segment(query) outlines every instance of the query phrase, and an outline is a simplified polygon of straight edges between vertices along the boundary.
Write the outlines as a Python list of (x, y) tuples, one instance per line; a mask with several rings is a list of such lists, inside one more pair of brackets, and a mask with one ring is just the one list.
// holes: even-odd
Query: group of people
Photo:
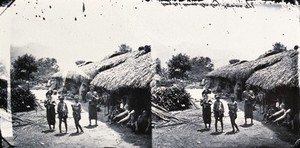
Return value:
[[(207, 95), (211, 92), (208, 90), (204, 90), (202, 93), (202, 97), (203, 97), (200, 102), (200, 104), (202, 107), (203, 119), (206, 130), (207, 128), (207, 124), (209, 129), (211, 126), (211, 118), (212, 110), (214, 115), (215, 121), (215, 131), (218, 132), (218, 121), (220, 122), (221, 126), (221, 132), (223, 132), (223, 119), (225, 110), (222, 101), (220, 101), (220, 95), (217, 94), (214, 96), (216, 101), (213, 103), (211, 99)], [(248, 86), (244, 92), (243, 90), (242, 96), (241, 96), (245, 102), (244, 104), (245, 112), (245, 117), (244, 115), (245, 120), (245, 124), (247, 124), (247, 119), (250, 118), (251, 120), (251, 124), (253, 124), (253, 106), (255, 98), (253, 91), (249, 89), (249, 87)], [(230, 96), (231, 101), (227, 104), (229, 112), (228, 112), (230, 119), (232, 128), (232, 132), (239, 132), (239, 129), (235, 121), (237, 117), (238, 105), (236, 101), (236, 97), (232, 96)], [(213, 105), (213, 108), (211, 108), (211, 105)]]
[[(100, 97), (96, 91), (95, 92), (92, 86), (83, 98), (77, 95), (70, 95), (76, 101), (72, 105), (73, 116), (76, 128), (78, 133), (83, 133), (83, 130), (80, 124), (81, 116), (81, 111), (82, 109), (80, 101), (84, 102), (88, 102), (89, 127), (91, 125), (93, 120), (95, 120), (95, 126), (97, 126), (98, 114), (101, 104), (105, 107), (103, 112), (108, 118), (112, 125), (114, 123), (125, 125), (124, 124), (131, 128), (134, 132), (149, 133), (151, 126), (151, 119), (150, 112), (146, 110), (139, 111), (139, 114), (135, 111), (133, 107), (128, 105), (127, 98), (124, 99), (120, 102), (116, 101), (112, 101), (113, 99), (105, 93), (103, 93), (104, 95)], [(53, 94), (53, 90), (49, 90), (46, 94), (46, 100), (44, 103), (46, 110), (46, 114), (49, 127), (50, 131), (55, 129), (55, 124), (56, 114), (58, 114), (59, 124), (59, 129), (60, 133), (62, 132), (61, 128), (61, 124), (64, 123), (65, 127), (66, 134), (68, 130), (67, 118), (68, 120), (68, 107), (64, 100), (66, 96), (61, 95), (57, 98), (60, 100), (57, 105), (55, 101), (52, 96)]]
[[(44, 103), (44, 105), (46, 109), (46, 114), (47, 120), (49, 127), (50, 131), (55, 129), (56, 117), (56, 112), (58, 114), (59, 124), (59, 129), (60, 133), (62, 133), (61, 124), (64, 123), (65, 127), (65, 131), (67, 134), (68, 128), (67, 122), (68, 116), (68, 107), (66, 103), (64, 101), (65, 97), (62, 95), (57, 98), (60, 100), (58, 104), (56, 104), (56, 103), (52, 96), (53, 94), (53, 90), (49, 90), (46, 94), (46, 98), (47, 98)], [(74, 98), (75, 103), (71, 105), (73, 113), (73, 116), (75, 124), (77, 131), (76, 133), (82, 132), (83, 133), (84, 132), (79, 122), (81, 119), (81, 115), (82, 107), (80, 102), (79, 101), (79, 96), (75, 95)], [(89, 116), (90, 126), (92, 121), (90, 120), (95, 119), (97, 126), (97, 101), (95, 93), (91, 95), (91, 99), (89, 103)], [(56, 106), (57, 105), (57, 108), (55, 108)]]

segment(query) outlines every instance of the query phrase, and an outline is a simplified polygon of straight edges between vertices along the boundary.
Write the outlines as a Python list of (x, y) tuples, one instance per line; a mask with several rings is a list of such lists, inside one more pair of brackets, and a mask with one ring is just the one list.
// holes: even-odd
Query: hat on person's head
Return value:
[(217, 94), (215, 94), (215, 97), (216, 99), (220, 99), (220, 96)]
[(74, 95), (74, 99), (79, 99), (79, 96), (78, 95)]
[(59, 101), (60, 100), (64, 100), (64, 96), (60, 96), (62, 95), (58, 96)]

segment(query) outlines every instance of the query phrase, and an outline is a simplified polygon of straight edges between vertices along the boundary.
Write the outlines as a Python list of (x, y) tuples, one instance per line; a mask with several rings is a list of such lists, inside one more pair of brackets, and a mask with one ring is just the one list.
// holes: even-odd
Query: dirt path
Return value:
[[(152, 140), (154, 147), (291, 147), (293, 143), (297, 140), (297, 136), (290, 133), (284, 128), (275, 125), (265, 124), (258, 120), (254, 120), (254, 124), (251, 126), (243, 126), (244, 122), (244, 115), (243, 111), (239, 109), (238, 114), (238, 118), (236, 122), (240, 129), (240, 132), (232, 134), (230, 131), (232, 130), (228, 113), (227, 100), (221, 100), (224, 104), (225, 109), (224, 126), (224, 133), (215, 133), (214, 126), (215, 119), (212, 117), (212, 127), (209, 131), (204, 129), (204, 125), (202, 119), (202, 114), (199, 101), (202, 90), (193, 89), (188, 91), (194, 99), (195, 104), (200, 108), (196, 109), (190, 109), (182, 111), (172, 112), (174, 116), (185, 121), (181, 124), (172, 126), (168, 126), (158, 127), (153, 130), (153, 136)], [(218, 125), (218, 129), (220, 129), (220, 122)], [(253, 114), (258, 114), (256, 110)], [(242, 106), (242, 103), (239, 103), (239, 106)], [(161, 121), (159, 124), (163, 124)]]
[[(87, 147), (91, 148), (96, 147), (151, 147), (151, 135), (142, 135), (134, 134), (130, 129), (116, 125), (110, 125), (105, 122), (98, 121), (98, 126), (87, 127), (89, 123), (88, 118), (88, 113), (85, 109), (88, 103), (82, 103), (84, 109), (82, 113), (82, 119), (80, 123), (83, 127), (84, 133), (76, 134), (76, 130), (73, 117), (71, 112), (69, 112), (68, 123), (68, 134), (59, 134), (58, 125), (58, 118), (56, 121), (56, 127), (55, 131), (48, 131), (48, 125), (46, 119), (45, 111), (43, 108), (39, 108), (37, 111), (33, 111), (24, 113), (18, 113), (17, 116), (31, 123), (30, 125), (14, 127), (14, 139), (9, 139), (18, 147), (72, 147)], [(41, 91), (34, 92), (41, 102), (45, 93)], [(102, 112), (98, 112), (99, 119), (106, 119)], [(66, 100), (69, 110), (71, 110), (71, 103), (74, 101)], [(64, 126), (62, 123), (62, 130), (64, 133)], [(92, 126), (94, 123), (92, 120)]]

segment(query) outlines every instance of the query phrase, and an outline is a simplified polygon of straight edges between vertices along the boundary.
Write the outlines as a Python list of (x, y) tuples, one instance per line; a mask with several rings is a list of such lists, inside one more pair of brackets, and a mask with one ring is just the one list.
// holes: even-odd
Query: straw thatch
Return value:
[(55, 72), (52, 76), (52, 78), (60, 78), (65, 79), (63, 78), (70, 79), (77, 81), (85, 79), (90, 79), (90, 77), (86, 74), (83, 72), (78, 71), (74, 70), (69, 70), (67, 71), (60, 71), (56, 73)]
[(85, 65), (80, 67), (90, 78), (94, 78), (98, 73), (107, 69), (109, 69), (123, 63), (130, 57), (131, 57), (138, 53), (136, 52), (130, 52), (123, 54), (109, 58), (106, 58), (101, 61), (96, 62)]
[[(127, 56), (132, 55), (126, 59), (124, 63), (109, 69), (101, 72), (95, 76), (91, 83), (93, 85), (104, 88), (108, 90), (116, 90), (119, 88), (124, 88), (128, 87), (133, 88), (150, 88), (150, 83), (152, 79), (155, 74), (155, 63), (152, 61), (150, 52), (145, 53), (145, 51), (138, 51), (125, 55)], [(121, 58), (119, 58), (115, 60), (119, 60)]]
[(272, 55), (262, 58), (247, 62), (231, 64), (217, 69), (211, 72), (206, 75), (207, 77), (216, 78), (224, 78), (229, 80), (230, 81), (235, 82), (240, 80), (245, 81), (255, 72), (261, 69), (263, 69), (270, 66), (275, 64), (280, 61), (285, 57), (293, 55), (297, 51), (293, 50), (288, 50), (290, 51), (287, 51)]
[(246, 82), (246, 83), (251, 85), (260, 87), (266, 90), (270, 90), (275, 88), (284, 86), (287, 87), (298, 87), (298, 77), (297, 73), (298, 65), (297, 67), (298, 57), (298, 52), (296, 51), (291, 51), (287, 56), (283, 57), (280, 61), (273, 65), (261, 70), (257, 71), (251, 75), (251, 76)]

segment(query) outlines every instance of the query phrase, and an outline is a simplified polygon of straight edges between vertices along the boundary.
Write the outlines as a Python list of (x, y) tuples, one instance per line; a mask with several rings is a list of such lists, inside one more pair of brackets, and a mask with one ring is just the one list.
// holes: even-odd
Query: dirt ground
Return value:
[[(82, 118), (79, 123), (83, 126), (84, 133), (76, 134), (76, 130), (73, 117), (71, 112), (71, 100), (66, 100), (69, 109), (68, 126), (68, 133), (59, 134), (58, 123), (58, 118), (56, 121), (56, 126), (55, 131), (48, 131), (48, 125), (46, 119), (46, 110), (42, 107), (38, 107), (37, 111), (34, 111), (19, 113), (15, 115), (22, 120), (14, 120), (13, 124), (14, 126), (14, 136), (7, 139), (11, 142), (17, 147), (51, 147), (78, 147), (82, 148), (86, 147), (90, 148), (97, 147), (151, 147), (151, 135), (137, 134), (133, 133), (129, 128), (118, 125), (111, 125), (107, 122), (104, 122), (107, 120), (107, 116), (105, 116), (103, 111), (98, 112), (98, 126), (86, 126), (89, 124), (88, 117), (87, 107), (87, 103), (82, 103), (83, 107)], [(45, 95), (45, 91), (33, 91), (41, 103), (43, 100)], [(62, 132), (66, 131), (63, 124), (62, 123)], [(94, 120), (92, 120), (92, 125), (94, 124)]]
[[(152, 132), (152, 139), (153, 147), (214, 147), (285, 147), (291, 147), (294, 143), (300, 136), (293, 134), (283, 127), (276, 125), (272, 125), (261, 120), (261, 116), (258, 111), (254, 111), (255, 120), (253, 125), (244, 126), (244, 113), (242, 110), (243, 102), (238, 103), (240, 109), (238, 111), (238, 117), (236, 121), (237, 125), (239, 126), (240, 132), (236, 133), (231, 133), (232, 129), (228, 112), (227, 101), (222, 99), (225, 109), (225, 116), (223, 120), (224, 126), (224, 133), (215, 133), (214, 122), (216, 121), (212, 117), (212, 126), (210, 130), (205, 130), (204, 124), (202, 118), (202, 111), (199, 100), (202, 90), (198, 89), (190, 89), (186, 91), (188, 91), (194, 99), (193, 100), (198, 108), (188, 109), (188, 110), (172, 112), (175, 117), (180, 120), (175, 122), (169, 122), (159, 121), (155, 123), (155, 127)], [(220, 129), (220, 123), (218, 123), (218, 129)], [(250, 119), (248, 119), (248, 123), (250, 123)]]

